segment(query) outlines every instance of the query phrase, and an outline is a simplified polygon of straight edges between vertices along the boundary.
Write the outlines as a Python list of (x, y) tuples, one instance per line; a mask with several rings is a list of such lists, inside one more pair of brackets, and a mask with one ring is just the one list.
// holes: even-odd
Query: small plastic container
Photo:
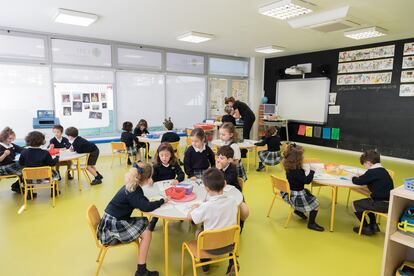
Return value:
[(185, 193), (186, 195), (190, 195), (193, 191), (193, 185), (191, 184), (177, 184), (176, 187), (179, 188), (184, 188), (186, 192)]
[(404, 179), (404, 187), (405, 189), (410, 191), (414, 191), (414, 177), (410, 178), (408, 178)]
[(60, 153), (60, 149), (58, 148), (51, 148), (53, 149), (49, 149), (48, 151), (51, 156), (54, 156), (59, 154)]
[(178, 200), (184, 198), (186, 193), (186, 189), (184, 188), (175, 187), (171, 187), (165, 190), (165, 194), (173, 199)]

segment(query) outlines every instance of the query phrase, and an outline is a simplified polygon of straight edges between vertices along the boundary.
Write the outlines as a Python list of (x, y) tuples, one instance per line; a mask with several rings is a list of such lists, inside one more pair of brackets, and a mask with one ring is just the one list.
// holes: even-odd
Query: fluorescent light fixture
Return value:
[(57, 23), (69, 24), (73, 25), (82, 26), (88, 26), (95, 22), (98, 18), (98, 16), (94, 14), (76, 11), (64, 9), (59, 9), (55, 17), (54, 18), (54, 22)]
[(267, 54), (277, 53), (279, 52), (283, 52), (284, 50), (284, 48), (282, 47), (271, 45), (270, 46), (266, 46), (260, 47), (255, 48), (255, 52)]
[(312, 28), (316, 27), (330, 24), (344, 20), (348, 14), (349, 6), (344, 6), (342, 7), (333, 9), (317, 13), (294, 19), (288, 20), (288, 24), (293, 28)]
[(314, 5), (308, 2), (297, 0), (279, 0), (281, 1), (276, 1), (259, 7), (259, 12), (260, 14), (276, 18), (282, 20), (284, 20), (298, 16), (310, 13), (313, 11), (312, 9)]
[(210, 34), (203, 33), (191, 31), (192, 32), (188, 32), (177, 37), (178, 40), (188, 42), (195, 43), (199, 43), (207, 41), (212, 39), (214, 36)]
[(363, 28), (361, 29), (344, 32), (344, 36), (350, 38), (358, 40), (362, 39), (366, 39), (370, 38), (383, 36), (387, 34), (387, 32), (386, 30), (379, 27), (373, 26), (374, 27)]

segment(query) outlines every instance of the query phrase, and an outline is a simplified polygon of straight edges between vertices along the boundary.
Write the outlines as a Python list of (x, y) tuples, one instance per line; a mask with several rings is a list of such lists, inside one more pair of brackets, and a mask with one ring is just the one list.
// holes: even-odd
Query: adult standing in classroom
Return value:
[[(246, 103), (239, 101), (234, 99), (234, 97), (226, 97), (225, 100), (225, 104), (233, 108), (234, 112), (233, 116), (237, 119), (242, 119), (243, 121), (243, 139), (249, 139), (250, 137), (250, 132), (256, 118), (254, 113)], [(242, 151), (242, 157), (245, 157), (246, 153), (245, 151)]]

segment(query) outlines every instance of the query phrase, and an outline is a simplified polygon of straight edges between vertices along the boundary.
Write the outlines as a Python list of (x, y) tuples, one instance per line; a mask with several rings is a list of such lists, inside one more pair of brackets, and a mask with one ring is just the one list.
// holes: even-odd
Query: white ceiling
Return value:
[[(115, 0), (18, 0), (10, 1), (0, 0), (0, 26), (62, 34), (89, 37), (188, 50), (238, 56), (259, 56), (254, 51), (255, 47), (272, 44), (286, 47), (288, 51), (276, 55), (285, 55), (364, 44), (414, 37), (413, 20), (414, 0), (308, 0), (322, 9), (328, 9), (346, 4), (350, 4), (350, 14), (367, 25), (377, 25), (390, 31), (388, 36), (360, 41), (345, 38), (341, 32), (324, 34), (311, 30), (297, 30), (290, 28), (286, 22), (260, 15), (257, 11), (259, 5), (271, 2), (271, 0)], [(52, 19), (58, 8), (63, 8), (99, 14), (100, 20), (88, 27), (80, 27), (53, 23)], [(199, 44), (195, 44), (177, 41), (176, 36), (189, 31), (197, 31), (216, 35), (214, 40)]]

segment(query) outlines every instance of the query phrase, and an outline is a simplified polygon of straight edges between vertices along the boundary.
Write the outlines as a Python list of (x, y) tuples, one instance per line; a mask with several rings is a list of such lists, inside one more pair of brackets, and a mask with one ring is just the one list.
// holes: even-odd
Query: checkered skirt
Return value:
[(97, 232), (97, 236), (102, 244), (107, 245), (115, 242), (128, 243), (138, 239), (148, 226), (148, 219), (145, 217), (132, 217), (127, 220), (120, 220), (106, 213), (105, 212), (99, 224)]
[(241, 160), (240, 160), (238, 164), (236, 166), (237, 173), (238, 177), (242, 178), (245, 182), (247, 179), (247, 175), (245, 169)]
[(130, 146), (132, 147), (127, 147), (127, 152), (129, 156), (134, 157), (137, 153), (137, 147), (135, 146)]
[(270, 166), (274, 166), (280, 163), (280, 153), (276, 151), (270, 151), (264, 150), (266, 151), (260, 151), (258, 154), (260, 161), (266, 165)]
[(303, 189), (305, 190), (297, 191), (291, 191), (291, 195), (289, 200), (287, 193), (281, 192), (281, 195), (284, 200), (289, 204), (294, 207), (295, 210), (297, 210), (301, 212), (308, 212), (313, 210), (317, 210), (319, 207), (319, 202), (317, 198), (311, 194), (311, 192), (307, 189)]
[(11, 164), (0, 166), (0, 175), (11, 175), (13, 174), (21, 176), (22, 172), (21, 171), (22, 169), (18, 163), (11, 163)]

